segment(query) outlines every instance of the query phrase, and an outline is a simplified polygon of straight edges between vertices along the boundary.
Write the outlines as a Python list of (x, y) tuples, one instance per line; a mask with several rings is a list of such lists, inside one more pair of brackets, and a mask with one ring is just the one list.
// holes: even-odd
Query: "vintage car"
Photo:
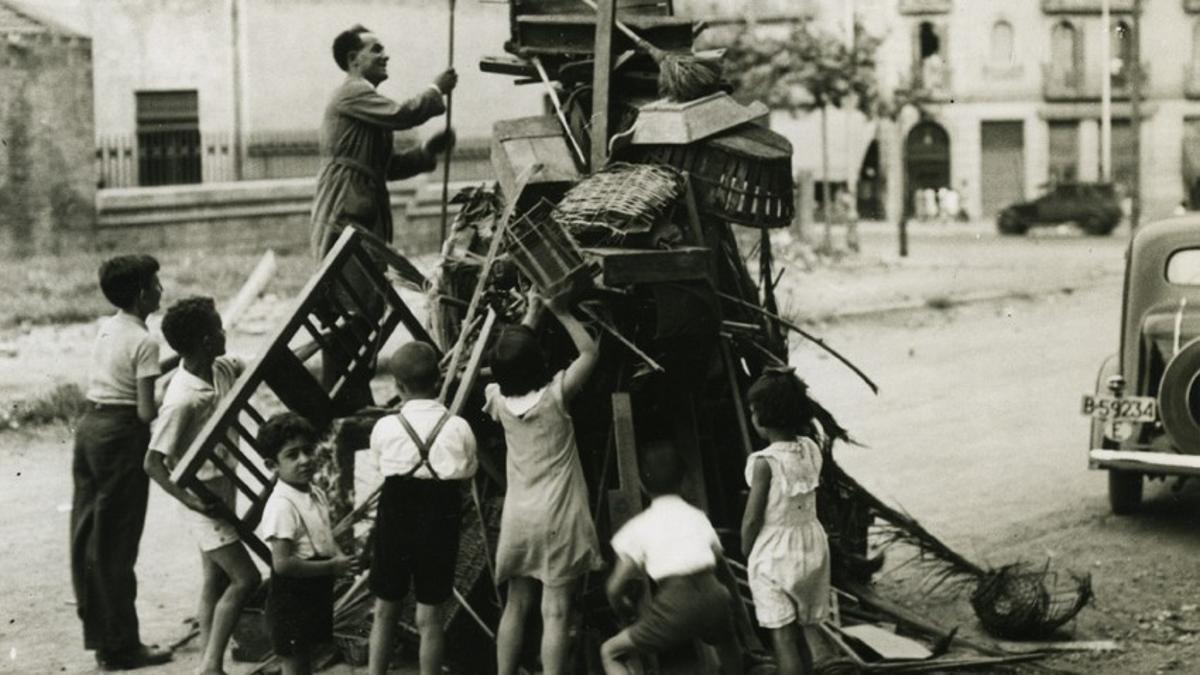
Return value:
[(1030, 201), (1011, 204), (1001, 211), (997, 218), (997, 229), (1002, 235), (1023, 235), (1030, 227), (1074, 222), (1087, 234), (1100, 236), (1109, 234), (1118, 225), (1123, 214), (1112, 184), (1099, 183), (1061, 182), (1053, 185), (1043, 194)]
[(1135, 512), (1141, 503), (1144, 479), (1200, 475), (1200, 216), (1183, 216), (1139, 227), (1127, 250), (1119, 350), (1101, 364), (1094, 393), (1083, 397), (1083, 414), (1091, 416), (1089, 468), (1107, 470), (1110, 505), (1116, 515)]

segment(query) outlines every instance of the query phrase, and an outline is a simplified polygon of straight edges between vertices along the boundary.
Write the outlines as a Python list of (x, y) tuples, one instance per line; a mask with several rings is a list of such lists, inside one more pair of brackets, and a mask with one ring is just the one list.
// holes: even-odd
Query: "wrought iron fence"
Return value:
[(102, 135), (97, 138), (95, 152), (98, 187), (105, 188), (165, 185), (228, 181), (234, 180), (233, 149), (230, 134), (223, 132), (202, 132), (191, 129), (156, 129), (135, 134), (114, 134)]

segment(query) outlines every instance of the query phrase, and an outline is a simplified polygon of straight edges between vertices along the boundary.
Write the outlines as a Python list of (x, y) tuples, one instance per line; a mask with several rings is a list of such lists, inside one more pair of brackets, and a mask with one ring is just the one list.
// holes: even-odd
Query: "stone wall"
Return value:
[(93, 103), (91, 44), (87, 38), (51, 34), (16, 34), (0, 35), (0, 164), (0, 251), (9, 256), (41, 252), (55, 252), (76, 234), (89, 232), (95, 223), (95, 193)]

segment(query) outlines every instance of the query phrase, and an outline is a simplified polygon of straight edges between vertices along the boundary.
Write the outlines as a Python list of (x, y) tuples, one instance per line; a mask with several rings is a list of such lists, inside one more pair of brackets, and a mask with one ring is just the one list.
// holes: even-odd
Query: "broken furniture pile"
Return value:
[[(790, 143), (764, 126), (766, 107), (738, 104), (722, 91), (684, 102), (655, 99), (658, 63), (615, 33), (610, 76), (595, 77), (596, 13), (568, 0), (512, 0), (512, 58), (484, 60), (482, 67), (548, 86), (557, 114), (497, 122), (491, 151), (498, 186), (465, 190), (435, 278), (428, 281), (388, 245), (355, 228), (346, 229), (256, 364), (247, 370), (171, 476), (175, 483), (202, 492), (194, 474), (205, 461), (214, 460), (238, 484), (241, 506), (226, 513), (255, 553), (267, 560), (270, 553), (252, 531), (272, 486), (254, 451), (254, 433), (270, 406), (286, 405), (330, 431), (329, 481), (338, 505), (336, 534), (355, 553), (368, 553), (369, 524), (375, 493), (355, 494), (353, 460), (372, 424), (386, 409), (341, 410), (352, 384), (368, 375), (379, 351), (397, 327), (438, 349), (445, 371), (442, 399), (470, 422), (478, 440), (481, 468), (467, 500), (449, 636), (453, 659), (467, 672), (487, 672), (494, 654), (491, 642), (502, 602), (490, 570), (504, 488), (504, 434), (481, 410), (483, 383), (487, 381), (486, 346), (501, 324), (519, 322), (527, 289), (567, 296), (599, 339), (599, 365), (572, 407), (576, 438), (602, 542), (645, 505), (637, 480), (637, 447), (673, 445), (688, 465), (683, 496), (706, 511), (729, 552), (740, 551), (739, 527), (747, 489), (742, 478), (745, 457), (762, 445), (750, 429), (744, 393), (763, 369), (788, 362), (788, 332), (813, 337), (778, 315), (774, 294), (777, 273), (768, 230), (789, 225), (794, 214)], [(1058, 609), (1037, 578), (1026, 574), (992, 574), (964, 561), (914, 523), (872, 496), (839, 469), (828, 446), (818, 513), (830, 537), (839, 610), (823, 629), (845, 665), (862, 670), (939, 670), (1030, 659), (964, 640), (877, 596), (869, 587), (879, 561), (868, 556), (868, 531), (878, 517), (948, 564), (955, 574), (979, 581), (979, 607), (1000, 610), (1022, 627)], [(598, 643), (617, 629), (617, 619), (604, 602), (601, 577), (593, 574), (582, 583), (575, 670), (595, 670)], [(618, 16), (661, 49), (690, 50), (693, 24), (672, 14), (669, 2), (628, 1)], [(362, 658), (370, 622), (369, 597), (362, 577), (341, 581), (335, 619), (344, 659)], [(742, 563), (730, 553), (742, 589), (738, 631), (747, 654), (766, 653), (756, 627)], [(319, 382), (291, 350), (310, 341), (345, 367), (332, 382)], [(538, 336), (556, 369), (574, 356), (569, 340), (556, 326), (543, 326)], [(392, 276), (427, 295), (428, 321), (422, 324), (394, 289)], [(759, 234), (755, 271), (748, 268), (732, 228), (755, 227)], [(691, 654), (664, 656), (656, 666), (665, 673), (694, 671)], [(213, 450), (232, 433), (240, 446), (223, 463)], [(597, 125), (593, 99), (607, 101), (609, 126)], [(875, 386), (842, 356), (830, 350), (869, 385)]]

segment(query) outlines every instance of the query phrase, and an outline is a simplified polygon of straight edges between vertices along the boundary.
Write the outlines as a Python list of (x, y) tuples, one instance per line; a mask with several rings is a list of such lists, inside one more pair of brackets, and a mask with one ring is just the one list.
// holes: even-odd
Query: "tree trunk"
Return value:
[(831, 217), (829, 189), (829, 161), (827, 115), (827, 105), (823, 103), (821, 107), (821, 137), (822, 159), (822, 179), (820, 192), (822, 204), (822, 215), (824, 226), (824, 239), (821, 249), (830, 254), (833, 250), (831, 226)]

